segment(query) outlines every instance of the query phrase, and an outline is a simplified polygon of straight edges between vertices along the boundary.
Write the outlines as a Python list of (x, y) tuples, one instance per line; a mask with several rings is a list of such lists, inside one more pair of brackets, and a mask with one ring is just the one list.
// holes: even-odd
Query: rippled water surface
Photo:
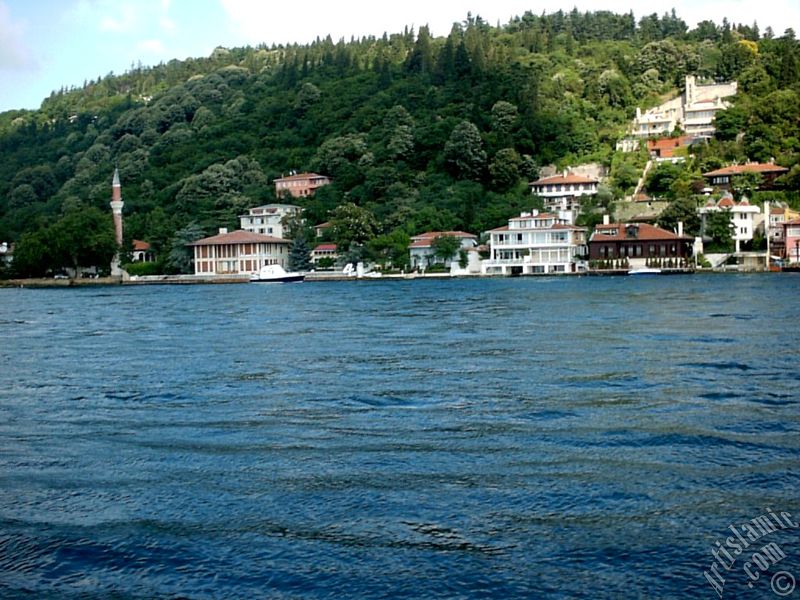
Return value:
[[(353, 282), (264, 286), (250, 285), (0, 290), (0, 597), (133, 598), (517, 598), (718, 597), (702, 573), (710, 568), (714, 543), (730, 535), (729, 525), (749, 521), (769, 508), (799, 515), (800, 277), (785, 275)], [(781, 568), (800, 576), (800, 530), (771, 533), (788, 557), (748, 589), (741, 559), (725, 576), (725, 597), (772, 597), (770, 575)]]

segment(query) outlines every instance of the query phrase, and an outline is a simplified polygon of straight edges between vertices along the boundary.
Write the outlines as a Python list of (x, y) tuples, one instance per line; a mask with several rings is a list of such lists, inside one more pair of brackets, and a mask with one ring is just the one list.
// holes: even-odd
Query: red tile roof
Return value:
[(655, 152), (663, 158), (668, 158), (674, 156), (674, 150), (683, 146), (687, 146), (691, 143), (692, 139), (690, 136), (682, 136), (674, 138), (668, 138), (653, 140), (648, 140), (647, 145), (648, 152)]
[(557, 175), (540, 179), (529, 184), (532, 186), (537, 185), (562, 184), (598, 183), (599, 180), (570, 173), (566, 175), (562, 173)]
[(535, 219), (555, 219), (559, 218), (558, 215), (551, 213), (538, 213), (540, 214), (525, 216), (515, 217), (509, 220), (511, 221), (526, 220)]
[(136, 251), (146, 251), (150, 249), (150, 244), (144, 241), (134, 239), (132, 240), (133, 250)]
[(313, 251), (316, 252), (329, 251), (334, 252), (338, 249), (336, 244), (320, 244), (315, 247)]
[(423, 239), (432, 240), (438, 237), (447, 236), (455, 237), (463, 239), (477, 239), (476, 235), (461, 231), (433, 231), (431, 232), (426, 232), (412, 236), (411, 235), (411, 240), (421, 240)]
[(586, 231), (586, 227), (579, 227), (574, 225), (562, 224), (555, 224), (550, 228), (555, 229), (565, 230), (582, 231)]
[(716, 206), (723, 208), (733, 208), (736, 204), (732, 197), (726, 196), (719, 200)]
[(250, 232), (243, 230), (238, 230), (228, 233), (220, 234), (190, 243), (189, 246), (222, 245), (233, 245), (247, 243), (262, 243), (285, 244), (291, 244), (289, 240), (274, 237)]
[(788, 172), (788, 169), (771, 163), (749, 163), (740, 165), (733, 165), (705, 173), (704, 176), (709, 177), (727, 175), (735, 175), (745, 173), (781, 173)]
[[(680, 240), (691, 240), (692, 238), (688, 236), (679, 236), (672, 232), (649, 224), (641, 223), (616, 223), (607, 225), (598, 225), (591, 239), (592, 242), (624, 241), (632, 240), (643, 241)], [(632, 226), (637, 227), (637, 234), (634, 238), (627, 235), (627, 227)], [(616, 229), (616, 233), (612, 234), (608, 231)]]
[(321, 175), (314, 173), (299, 173), (301, 174), (292, 175), (285, 177), (277, 178), (273, 181), (288, 181), (303, 180), (312, 179), (323, 178), (327, 179), (327, 176)]

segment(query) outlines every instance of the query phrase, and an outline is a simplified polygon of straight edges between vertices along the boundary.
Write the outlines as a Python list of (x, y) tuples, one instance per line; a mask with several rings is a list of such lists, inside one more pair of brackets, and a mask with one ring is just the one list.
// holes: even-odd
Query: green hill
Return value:
[(160, 255), (167, 256), (176, 232), (193, 222), (208, 234), (220, 226), (237, 227), (237, 217), (246, 207), (276, 200), (271, 180), (293, 170), (312, 170), (331, 176), (335, 182), (301, 203), (310, 222), (326, 221), (335, 207), (350, 201), (374, 214), (381, 234), (457, 229), (477, 232), (500, 225), (533, 202), (527, 186), (542, 164), (571, 165), (594, 159), (612, 168), (612, 185), (621, 190), (635, 158), (615, 155), (613, 148), (638, 106), (653, 106), (664, 93), (676, 93), (687, 73), (711, 80), (739, 80), (741, 89), (715, 140), (696, 157), (692, 173), (733, 159), (775, 160), (792, 169), (784, 184), (797, 190), (800, 172), (800, 46), (790, 29), (780, 38), (755, 26), (703, 23), (691, 32), (676, 14), (650, 15), (636, 23), (632, 15), (575, 12), (546, 15), (526, 14), (496, 28), (471, 15), (443, 38), (432, 38), (427, 29), (337, 43), (329, 38), (304, 46), (218, 49), (209, 57), (134, 69), (51, 94), (38, 110), (0, 113), (0, 241), (33, 240), (48, 246), (47, 228), (70, 213), (92, 207), (108, 213), (112, 169), (119, 167), (125, 203), (126, 237), (149, 240)]

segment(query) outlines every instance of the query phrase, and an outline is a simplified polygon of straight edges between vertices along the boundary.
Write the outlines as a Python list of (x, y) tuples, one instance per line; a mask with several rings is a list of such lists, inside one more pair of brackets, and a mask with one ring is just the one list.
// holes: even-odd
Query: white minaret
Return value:
[[(118, 248), (122, 246), (123, 238), (123, 229), (122, 210), (124, 205), (121, 194), (121, 186), (119, 178), (118, 169), (115, 169), (112, 182), (112, 198), (110, 204), (112, 211), (114, 223), (116, 241)], [(117, 252), (112, 260), (111, 267), (111, 275), (114, 277), (122, 276), (122, 271), (119, 262), (119, 252)]]

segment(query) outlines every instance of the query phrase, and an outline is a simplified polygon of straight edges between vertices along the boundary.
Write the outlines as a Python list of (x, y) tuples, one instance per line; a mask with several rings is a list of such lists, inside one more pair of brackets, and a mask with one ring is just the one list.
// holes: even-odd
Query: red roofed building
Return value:
[(771, 252), (780, 256), (784, 256), (786, 248), (784, 238), (785, 230), (783, 225), (788, 222), (800, 219), (800, 212), (792, 209), (786, 206), (777, 206), (770, 209), (769, 220), (769, 233)]
[(589, 256), (591, 260), (603, 260), (627, 258), (630, 265), (634, 267), (645, 265), (647, 259), (658, 258), (688, 258), (692, 255), (693, 239), (680, 231), (676, 233), (652, 225), (641, 223), (606, 223), (597, 226), (589, 241)]
[(250, 275), (258, 273), (261, 267), (274, 264), (287, 268), (290, 241), (261, 234), (240, 230), (228, 233), (223, 227), (218, 235), (202, 239), (188, 245), (194, 249), (195, 275)]
[(490, 231), (490, 258), (483, 261), (482, 269), (483, 273), (509, 275), (561, 273), (576, 271), (579, 260), (586, 252), (586, 229), (571, 225), (568, 220), (556, 214), (540, 213), (534, 210), (509, 220), (509, 225)]
[(337, 246), (338, 244), (330, 243), (316, 245), (311, 254), (311, 260), (313, 264), (317, 265), (321, 259), (328, 258), (335, 260), (339, 257)]
[(732, 177), (745, 173), (755, 173), (761, 175), (762, 179), (759, 189), (770, 189), (773, 185), (775, 179), (788, 171), (788, 169), (771, 163), (747, 163), (739, 165), (733, 165), (702, 174), (707, 179), (711, 185), (720, 189), (728, 191), (732, 190)]
[(305, 197), (313, 195), (317, 188), (330, 184), (331, 180), (326, 176), (313, 173), (304, 173), (298, 174), (294, 173), (287, 177), (282, 177), (274, 180), (276, 197), (280, 198), (288, 193), (293, 197)]
[(151, 250), (150, 244), (144, 241), (135, 239), (131, 241), (133, 246), (132, 257), (133, 262), (155, 262), (155, 255)]
[(411, 242), (409, 246), (410, 256), (410, 264), (414, 269), (427, 267), (436, 264), (443, 264), (446, 268), (450, 268), (453, 258), (446, 260), (436, 256), (433, 247), (433, 241), (439, 237), (454, 237), (460, 240), (462, 249), (468, 250), (477, 246), (477, 236), (472, 234), (460, 231), (432, 231), (416, 235), (411, 237)]
[(529, 184), (533, 194), (543, 198), (545, 209), (551, 211), (569, 211), (568, 219), (572, 224), (580, 211), (581, 203), (581, 197), (596, 194), (598, 190), (598, 180), (564, 171), (563, 173), (549, 177), (542, 178)]
[(651, 139), (647, 141), (647, 149), (650, 156), (663, 160), (675, 158), (675, 151), (681, 148), (688, 146), (692, 142), (693, 138), (689, 136), (681, 136), (673, 138)]

